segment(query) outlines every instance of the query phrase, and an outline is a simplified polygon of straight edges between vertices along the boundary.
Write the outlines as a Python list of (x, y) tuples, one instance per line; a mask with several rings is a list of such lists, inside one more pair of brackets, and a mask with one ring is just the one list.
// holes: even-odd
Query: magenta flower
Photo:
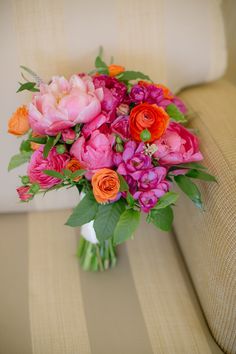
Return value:
[(165, 165), (173, 165), (190, 162), (199, 161), (204, 158), (199, 150), (198, 138), (190, 132), (180, 124), (173, 122), (171, 122), (165, 133), (159, 140), (155, 141), (158, 149), (153, 156), (158, 159), (160, 164)]
[(84, 123), (89, 122), (95, 118), (101, 111), (101, 104), (100, 102), (103, 98), (103, 91), (100, 89), (95, 89), (91, 77), (80, 77), (77, 75), (73, 75), (69, 81), (62, 77), (53, 77), (50, 84), (40, 84), (40, 92), (35, 94), (32, 103), (29, 104), (29, 119), (31, 127), (35, 133), (43, 135), (54, 135), (63, 130), (74, 126), (78, 123)]
[(74, 130), (70, 128), (63, 130), (62, 133), (62, 138), (64, 142), (73, 142), (75, 140), (76, 136), (76, 134)]
[(93, 80), (94, 85), (96, 89), (101, 88), (103, 89), (103, 97), (104, 95), (102, 102), (101, 101), (102, 110), (108, 114), (110, 121), (112, 121), (115, 117), (116, 109), (123, 101), (125, 97), (126, 93), (126, 85), (119, 81), (115, 78), (107, 75), (100, 75), (94, 77)]
[(43, 158), (43, 147), (40, 148), (34, 152), (31, 158), (30, 162), (28, 166), (28, 175), (31, 183), (38, 183), (42, 189), (47, 189), (61, 182), (61, 180), (57, 178), (46, 175), (43, 171), (46, 170), (54, 170), (60, 172), (65, 168), (67, 163), (70, 159), (69, 153), (58, 154), (55, 147), (50, 151), (47, 158)]
[(71, 149), (70, 154), (78, 159), (83, 167), (89, 171), (86, 173), (86, 177), (90, 179), (92, 175), (95, 170), (107, 167), (108, 168), (113, 165), (113, 152), (112, 147), (115, 140), (114, 136), (102, 134), (99, 130), (95, 130), (91, 135), (87, 141), (83, 135), (73, 144)]
[(111, 129), (113, 133), (117, 134), (124, 140), (128, 140), (130, 137), (129, 118), (129, 116), (119, 116), (121, 117), (116, 118), (111, 125)]
[(28, 186), (21, 186), (16, 189), (19, 197), (21, 201), (27, 202), (28, 201), (32, 199), (33, 198), (33, 194), (29, 193), (30, 187)]

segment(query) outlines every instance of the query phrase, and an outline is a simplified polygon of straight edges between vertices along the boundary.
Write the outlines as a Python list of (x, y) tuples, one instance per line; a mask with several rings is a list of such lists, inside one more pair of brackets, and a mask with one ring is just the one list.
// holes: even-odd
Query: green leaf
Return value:
[(173, 192), (167, 192), (164, 196), (160, 198), (158, 202), (155, 206), (154, 209), (156, 210), (165, 208), (170, 205), (175, 203), (177, 200), (179, 196), (177, 193)]
[(85, 196), (75, 208), (74, 208), (73, 212), (69, 218), (66, 223), (66, 225), (73, 227), (75, 227), (80, 226), (89, 222), (95, 219), (96, 214), (98, 210), (99, 205), (96, 201), (95, 199), (92, 190), (85, 195)]
[(170, 206), (165, 207), (167, 208), (157, 210), (153, 209), (151, 211), (149, 214), (149, 222), (151, 221), (154, 225), (164, 231), (168, 231), (171, 230), (173, 219), (173, 212)]
[(59, 132), (54, 139), (53, 146), (55, 146), (60, 139), (61, 137), (61, 132)]
[(132, 207), (134, 207), (135, 203), (135, 199), (133, 197), (130, 192), (127, 192), (127, 194), (126, 199), (128, 204)]
[(50, 151), (54, 145), (54, 143), (55, 137), (53, 136), (48, 136), (47, 142), (46, 143), (44, 147), (43, 153), (43, 157), (46, 158), (47, 158), (48, 155)]
[(81, 170), (78, 170), (72, 173), (70, 177), (72, 179), (76, 178), (85, 174), (86, 172), (87, 171), (83, 169), (79, 169)]
[(102, 60), (100, 56), (97, 56), (95, 60), (95, 67), (96, 67), (98, 72), (102, 74), (107, 74), (109, 73), (108, 68), (108, 67), (104, 61)]
[(119, 179), (120, 183), (120, 190), (118, 191), (122, 192), (130, 190), (129, 189), (129, 187), (126, 181), (122, 175), (118, 174)]
[(60, 179), (64, 179), (64, 176), (60, 173), (54, 170), (45, 170), (43, 171), (46, 175)]
[(200, 171), (196, 169), (192, 169), (190, 170), (184, 175), (191, 178), (194, 178), (207, 181), (211, 181), (215, 182), (217, 181), (215, 177), (214, 176), (207, 173), (203, 171)]
[(31, 150), (30, 152), (22, 152), (19, 154), (13, 156), (10, 161), (8, 167), (8, 171), (9, 171), (29, 161), (32, 154)]
[(71, 170), (67, 169), (63, 169), (63, 174), (64, 172), (65, 176), (71, 178), (72, 172)]
[(39, 89), (35, 87), (36, 85), (36, 83), (34, 82), (28, 82), (21, 84), (20, 82), (20, 86), (18, 90), (16, 91), (17, 93), (22, 91), (27, 90), (33, 92), (39, 92)]
[(180, 169), (184, 168), (189, 169), (207, 169), (206, 167), (200, 164), (195, 162), (190, 162), (192, 163), (188, 163), (184, 164), (184, 163), (179, 165), (175, 165), (170, 168), (170, 170)]
[(20, 68), (21, 68), (26, 71), (26, 72), (32, 76), (38, 85), (42, 82), (44, 81), (34, 72), (34, 71), (29, 68), (25, 66), (22, 66), (21, 64)]
[(151, 81), (151, 79), (146, 75), (141, 72), (135, 71), (125, 71), (116, 76), (117, 79), (121, 81), (127, 81), (141, 79)]
[(198, 208), (202, 208), (202, 203), (201, 196), (200, 192), (198, 188), (190, 179), (190, 178), (184, 175), (177, 175), (179, 176), (175, 176), (174, 179), (180, 188), (194, 203)]
[(33, 142), (40, 144), (46, 144), (47, 140), (47, 139), (46, 135), (45, 137), (30, 137), (29, 136), (28, 141)]
[(99, 206), (98, 211), (95, 218), (94, 224), (94, 228), (96, 233), (97, 239), (101, 242), (111, 237), (114, 233), (115, 228), (118, 221), (121, 215), (125, 209), (125, 202), (122, 198), (116, 202), (103, 205), (101, 203)]
[(23, 140), (20, 146), (20, 152), (30, 152), (32, 151), (30, 142), (27, 140)]
[(185, 123), (183, 122), (187, 122), (187, 119), (185, 117), (175, 104), (171, 104), (166, 107), (166, 111), (170, 117), (174, 120), (178, 122)]
[(131, 237), (138, 226), (139, 225), (140, 217), (140, 212), (136, 210), (130, 209), (126, 209), (121, 215), (114, 232), (114, 241), (115, 245), (119, 244), (125, 241)]

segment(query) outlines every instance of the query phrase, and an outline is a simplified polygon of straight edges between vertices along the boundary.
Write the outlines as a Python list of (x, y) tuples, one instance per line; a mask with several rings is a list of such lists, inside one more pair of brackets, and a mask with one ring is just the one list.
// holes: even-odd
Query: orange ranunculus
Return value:
[(108, 66), (109, 76), (113, 77), (125, 71), (125, 68), (122, 66), (117, 65), (113, 64), (112, 64)]
[(14, 135), (20, 136), (25, 134), (29, 129), (30, 128), (29, 124), (28, 115), (28, 110), (26, 106), (24, 105), (20, 107), (19, 107), (14, 114), (13, 114), (8, 123), (8, 132)]
[(143, 103), (143, 104), (138, 105), (131, 110), (130, 115), (130, 133), (133, 139), (137, 141), (142, 141), (140, 135), (143, 130), (147, 129), (151, 134), (151, 138), (146, 142), (151, 142), (155, 140), (160, 138), (164, 133), (168, 125), (169, 121), (169, 117), (163, 108), (158, 106), (154, 104)]
[(170, 99), (170, 100), (174, 98), (174, 96), (171, 92), (166, 86), (161, 84), (157, 84), (141, 80), (141, 81), (138, 82), (138, 84), (144, 87), (146, 87), (150, 85), (152, 85), (158, 88), (162, 89), (163, 93), (164, 99)]
[[(74, 172), (78, 170), (82, 169), (81, 163), (75, 158), (73, 158), (67, 163), (66, 168), (66, 169), (71, 170), (69, 171)], [(79, 176), (75, 178), (74, 181), (77, 182), (83, 177), (81, 176)]]
[(116, 198), (120, 188), (120, 183), (119, 178), (116, 172), (112, 170), (107, 168), (104, 168), (99, 170), (93, 175), (92, 180), (93, 192), (96, 200), (100, 203), (104, 203), (110, 201), (108, 200), (113, 200)]

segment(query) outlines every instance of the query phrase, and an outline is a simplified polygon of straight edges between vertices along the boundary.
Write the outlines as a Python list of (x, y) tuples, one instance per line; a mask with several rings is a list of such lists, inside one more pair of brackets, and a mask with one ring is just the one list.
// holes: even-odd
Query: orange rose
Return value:
[(143, 103), (143, 104), (138, 105), (131, 110), (130, 115), (130, 133), (133, 139), (137, 141), (142, 141), (140, 135), (142, 131), (146, 129), (150, 132), (151, 136), (147, 142), (151, 142), (155, 140), (160, 138), (164, 133), (168, 125), (169, 121), (169, 117), (163, 108), (159, 107), (154, 104)]
[(27, 107), (23, 105), (24, 106), (19, 107), (14, 114), (13, 114), (8, 123), (8, 132), (14, 135), (20, 136), (25, 134), (29, 129), (30, 128), (29, 124), (28, 115), (28, 111)]
[(101, 169), (93, 175), (92, 180), (93, 191), (95, 198), (99, 203), (103, 203), (107, 202), (116, 198), (120, 188), (120, 183), (119, 178), (116, 172), (112, 170), (107, 168), (102, 168), (104, 169)]
[(122, 66), (117, 65), (113, 64), (111, 65), (109, 65), (108, 68), (109, 72), (109, 76), (113, 77), (125, 71), (125, 68)]
[[(66, 168), (66, 169), (70, 170), (72, 173), (76, 171), (81, 169), (82, 168), (80, 162), (75, 158), (73, 158), (67, 163)], [(79, 176), (75, 178), (74, 181), (77, 182), (83, 177), (81, 176)]]

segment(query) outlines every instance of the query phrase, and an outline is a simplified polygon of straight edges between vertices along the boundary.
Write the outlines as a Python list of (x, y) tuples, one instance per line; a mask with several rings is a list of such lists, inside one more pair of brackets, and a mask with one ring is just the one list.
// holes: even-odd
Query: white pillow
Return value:
[(53, 75), (58, 74), (68, 76), (74, 72), (85, 71), (92, 68), (99, 45), (103, 45), (105, 49), (105, 59), (114, 54), (117, 63), (125, 65), (127, 69), (140, 70), (150, 75), (153, 80), (167, 84), (175, 92), (184, 87), (217, 79), (223, 74), (226, 64), (226, 51), (220, 1), (216, 0), (118, 0), (114, 1), (106, 0), (59, 0), (55, 1), (39, 0), (13, 0), (12, 2), (6, 1), (0, 1), (0, 28), (1, 54), (0, 58), (1, 78), (1, 117), (2, 133), (0, 141), (1, 161), (0, 192), (1, 192), (0, 211), (5, 211), (64, 207), (70, 207), (74, 205), (77, 199), (77, 191), (68, 191), (49, 193), (43, 200), (39, 197), (29, 205), (18, 203), (15, 189), (19, 182), (17, 176), (25, 173), (25, 166), (8, 174), (7, 165), (11, 155), (16, 154), (18, 150), (19, 141), (6, 133), (8, 118), (17, 107), (27, 101), (31, 97), (27, 94), (16, 94), (17, 83), (20, 79), (19, 70), (19, 65), (23, 64), (33, 69), (43, 78), (48, 79)]

